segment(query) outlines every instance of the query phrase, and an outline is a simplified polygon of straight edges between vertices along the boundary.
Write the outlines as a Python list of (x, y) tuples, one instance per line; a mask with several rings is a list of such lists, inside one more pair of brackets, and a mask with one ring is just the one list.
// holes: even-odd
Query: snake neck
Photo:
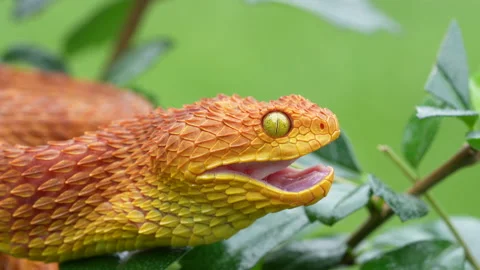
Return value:
[[(98, 252), (98, 248), (106, 250), (105, 241), (100, 241), (104, 247), (97, 247), (98, 238), (100, 234), (96, 233), (98, 228), (114, 229), (118, 234), (128, 229), (118, 222), (105, 223), (108, 219), (105, 210), (111, 208), (110, 214), (128, 209), (132, 206), (128, 201), (118, 205), (119, 201), (127, 195), (136, 198), (142, 194), (137, 185), (148, 173), (148, 157), (143, 156), (141, 147), (149, 137), (158, 121), (154, 113), (137, 118), (115, 122), (96, 132), (88, 132), (84, 135), (67, 141), (50, 142), (45, 145), (33, 147), (0, 145), (0, 251), (19, 257), (28, 257), (34, 259), (52, 261), (81, 257)], [(123, 246), (119, 245), (108, 249), (121, 250)], [(116, 235), (117, 240), (123, 236)]]
[(152, 141), (170, 128), (169, 122), (175, 122), (158, 111), (133, 119), (114, 122), (96, 132), (88, 132), (83, 136), (68, 141), (52, 142), (44, 146), (32, 147), (2, 145), (0, 149), (0, 251), (16, 256), (45, 261), (62, 261), (121, 251), (147, 248), (157, 246), (181, 246), (206, 244), (230, 237), (237, 231), (250, 225), (254, 220), (270, 211), (262, 208), (266, 206), (246, 201), (248, 188), (210, 183), (193, 185), (177, 175), (175, 170), (159, 170), (151, 159), (162, 150), (152, 146)]

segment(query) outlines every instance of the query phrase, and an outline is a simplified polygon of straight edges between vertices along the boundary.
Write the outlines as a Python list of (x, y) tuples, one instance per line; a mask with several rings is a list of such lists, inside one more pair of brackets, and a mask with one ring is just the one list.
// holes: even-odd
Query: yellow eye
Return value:
[(281, 137), (285, 135), (289, 132), (291, 124), (290, 121), (289, 117), (285, 114), (281, 112), (269, 112), (263, 119), (263, 128), (266, 134), (270, 136), (271, 137)]

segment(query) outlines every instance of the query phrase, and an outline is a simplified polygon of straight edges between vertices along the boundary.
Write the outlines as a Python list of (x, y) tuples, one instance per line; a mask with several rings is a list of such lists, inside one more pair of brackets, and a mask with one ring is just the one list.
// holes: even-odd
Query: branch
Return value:
[[(455, 155), (433, 172), (422, 180), (418, 182), (406, 192), (409, 194), (417, 196), (421, 195), (451, 174), (462, 168), (475, 164), (480, 158), (478, 153), (467, 145), (460, 149)], [(364, 224), (360, 228), (355, 231), (347, 241), (347, 245), (351, 251), (362, 241), (366, 238), (374, 231), (386, 222), (389, 218), (393, 216), (393, 211), (388, 205), (384, 204), (382, 210), (379, 215), (370, 216)], [(351, 254), (348, 252), (343, 261), (348, 263), (352, 261)]]
[[(450, 231), (459, 244), (463, 247), (467, 260), (473, 265), (476, 270), (480, 270), (480, 264), (476, 260), (468, 246), (457, 230), (447, 214), (440, 206), (430, 193), (425, 192), (424, 195), (426, 199), (444, 222), (447, 227)], [(404, 163), (400, 157), (388, 146), (384, 145), (379, 146), (379, 150), (386, 154), (402, 171), (411, 181), (414, 184), (418, 182), (418, 177), (411, 169), (408, 165)]]
[(118, 38), (115, 43), (115, 47), (111, 56), (107, 64), (103, 73), (104, 74), (109, 70), (111, 66), (114, 62), (129, 46), (130, 42), (133, 37), (148, 6), (154, 0), (135, 0), (133, 7), (131, 8)]

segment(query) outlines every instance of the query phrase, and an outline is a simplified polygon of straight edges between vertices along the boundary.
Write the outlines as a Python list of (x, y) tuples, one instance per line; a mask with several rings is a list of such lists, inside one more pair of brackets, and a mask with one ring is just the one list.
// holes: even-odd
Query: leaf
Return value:
[[(433, 142), (441, 123), (441, 118), (419, 119), (416, 115), (412, 115), (404, 130), (402, 145), (402, 152), (409, 164), (415, 168), (417, 168)], [(434, 97), (428, 96), (422, 104), (423, 106), (442, 107), (443, 103)]]
[(15, 4), (14, 8), (13, 17), (18, 20), (26, 18), (36, 14), (42, 10), (47, 6), (53, 2), (52, 0), (14, 0)]
[(158, 270), (169, 269), (170, 265), (181, 258), (185, 254), (190, 250), (187, 248), (157, 248), (148, 250), (129, 252), (124, 252), (113, 255), (105, 256), (100, 256), (71, 261), (65, 262), (60, 264), (60, 270), (78, 270), (82, 269), (97, 270), (145, 270), (156, 269)]
[(480, 72), (478, 72), (470, 78), (469, 83), (470, 92), (472, 107), (472, 109), (475, 109), (476, 111), (480, 111)]
[(268, 252), (279, 244), (288, 239), (309, 223), (302, 207), (282, 211), (274, 214), (270, 214), (258, 220), (248, 227), (242, 230), (227, 240), (213, 244), (195, 247), (180, 260), (181, 270), (194, 270), (198, 269), (207, 270), (211, 269), (218, 270), (242, 270), (251, 268)]
[(480, 150), (480, 130), (476, 130), (476, 131), (469, 132), (466, 137), (466, 139), (470, 146), (478, 150)]
[(128, 51), (117, 59), (111, 66), (104, 79), (110, 82), (118, 85), (122, 85), (130, 81), (144, 72), (158, 60), (172, 45), (171, 41), (167, 40), (158, 40), (158, 39), (146, 43)]
[(79, 25), (70, 32), (66, 38), (63, 46), (64, 53), (67, 55), (72, 55), (93, 46), (97, 46), (116, 37), (124, 22), (125, 17), (132, 5), (133, 1), (123, 0), (117, 0), (106, 5), (87, 18)]
[(384, 199), (385, 201), (399, 217), (402, 222), (412, 219), (419, 218), (425, 216), (428, 212), (428, 208), (426, 204), (421, 200), (411, 195), (407, 194), (403, 194), (397, 193), (392, 190), (386, 185), (374, 176), (369, 174), (369, 184), (374, 194)]
[(456, 21), (451, 21), (448, 31), (443, 41), (437, 57), (437, 62), (432, 70), (425, 86), (425, 89), (441, 100), (447, 103), (456, 109), (467, 109), (471, 108), (469, 85), (469, 72), (466, 53), (460, 28)]
[(440, 109), (435, 107), (425, 106), (417, 106), (417, 117), (421, 119), (435, 117), (454, 117), (459, 119), (463, 121), (469, 128), (473, 127), (478, 118), (478, 112), (469, 110), (462, 110), (450, 109), (446, 108), (444, 109)]
[(131, 86), (127, 88), (139, 94), (148, 100), (152, 104), (156, 107), (158, 107), (161, 105), (160, 100), (153, 92), (137, 86)]
[(313, 205), (305, 207), (306, 212), (310, 219), (311, 220), (318, 220), (322, 223), (330, 226), (353, 213), (366, 205), (370, 198), (371, 191), (370, 186), (366, 184), (361, 186), (357, 186), (349, 184), (335, 184), (334, 182), (327, 197)]
[(432, 240), (428, 241), (422, 241), (409, 244), (401, 248), (386, 253), (375, 259), (369, 261), (361, 266), (360, 270), (390, 269), (395, 270), (406, 269), (432, 269), (459, 270), (464, 269), (465, 255), (462, 248), (445, 240)]
[[(363, 262), (375, 256), (384, 252), (385, 250), (406, 245), (418, 241), (440, 239), (456, 242), (456, 240), (450, 231), (442, 220), (430, 222), (421, 224), (417, 224), (395, 228), (377, 236), (365, 246), (363, 250), (359, 250), (362, 254), (356, 259), (360, 262)], [(472, 252), (474, 257), (478, 260), (480, 260), (480, 219), (471, 217), (451, 217), (451, 221)]]
[(319, 163), (332, 166), (335, 170), (336, 175), (349, 179), (359, 179), (362, 172), (354, 153), (353, 148), (345, 132), (342, 130), (339, 138), (338, 139), (323, 147), (311, 154), (302, 157), (297, 160), (297, 163), (304, 166), (311, 166), (319, 164)]
[(329, 269), (339, 264), (347, 250), (347, 247), (344, 241), (346, 237), (342, 236), (336, 236), (332, 237), (319, 239), (314, 239), (292, 242), (269, 254), (265, 258), (262, 270), (285, 270), (308, 269), (314, 269), (318, 270)]
[(117, 267), (121, 260), (121, 257), (116, 254), (111, 255), (99, 256), (84, 259), (74, 260), (61, 263), (59, 269), (62, 270), (81, 270), (85, 269), (94, 270), (116, 270)]
[(68, 73), (66, 65), (61, 58), (41, 48), (31, 45), (22, 44), (14, 46), (6, 50), (2, 57), (2, 61), (11, 63), (18, 62), (23, 62), (35, 67), (45, 70), (59, 72)]
[(120, 270), (144, 270), (157, 269), (155, 270), (169, 269), (170, 265), (178, 260), (187, 253), (191, 249), (185, 248), (170, 249), (168, 248), (158, 248), (134, 253), (128, 257), (122, 260), (120, 264), (117, 269)]
[(255, 3), (274, 2), (289, 5), (311, 13), (319, 17), (323, 18), (331, 23), (341, 27), (365, 33), (372, 33), (381, 30), (386, 30), (392, 32), (396, 32), (400, 30), (400, 25), (376, 8), (367, 0), (289, 0), (249, 0), (246, 2), (257, 4)]

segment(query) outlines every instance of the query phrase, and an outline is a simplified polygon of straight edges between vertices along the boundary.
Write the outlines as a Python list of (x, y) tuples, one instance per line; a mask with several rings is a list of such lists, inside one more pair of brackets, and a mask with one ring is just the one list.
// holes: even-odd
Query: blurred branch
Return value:
[[(452, 223), (447, 213), (441, 208), (436, 200), (429, 193), (425, 192), (424, 196), (431, 206), (444, 222), (452, 234), (463, 248), (464, 249), (467, 260), (473, 265), (475, 269), (480, 270), (480, 265), (475, 259), (471, 251), (468, 246)], [(411, 169), (389, 146), (385, 145), (380, 145), (379, 150), (384, 153), (388, 157), (396, 164), (413, 184), (417, 183), (419, 178)]]
[[(406, 193), (416, 196), (419, 196), (423, 194), (438, 183), (457, 171), (463, 168), (477, 163), (480, 158), (480, 154), (469, 146), (465, 145), (451, 158), (422, 180), (415, 183)], [(347, 245), (351, 251), (374, 231), (386, 222), (389, 218), (393, 216), (393, 210), (386, 204), (384, 204), (381, 213), (378, 215), (372, 215), (351, 235), (347, 241)], [(350, 252), (343, 258), (343, 262), (350, 265), (354, 260)]]
[(132, 39), (149, 4), (155, 0), (134, 0), (134, 3), (128, 15), (118, 38), (114, 45), (115, 47), (105, 67), (103, 74), (107, 72), (113, 63), (129, 46), (131, 39)]
[(382, 152), (393, 161), (402, 172), (406, 175), (408, 179), (410, 179), (413, 184), (415, 184), (419, 179), (418, 175), (391, 149), (392, 148), (387, 145), (378, 145), (378, 150)]

